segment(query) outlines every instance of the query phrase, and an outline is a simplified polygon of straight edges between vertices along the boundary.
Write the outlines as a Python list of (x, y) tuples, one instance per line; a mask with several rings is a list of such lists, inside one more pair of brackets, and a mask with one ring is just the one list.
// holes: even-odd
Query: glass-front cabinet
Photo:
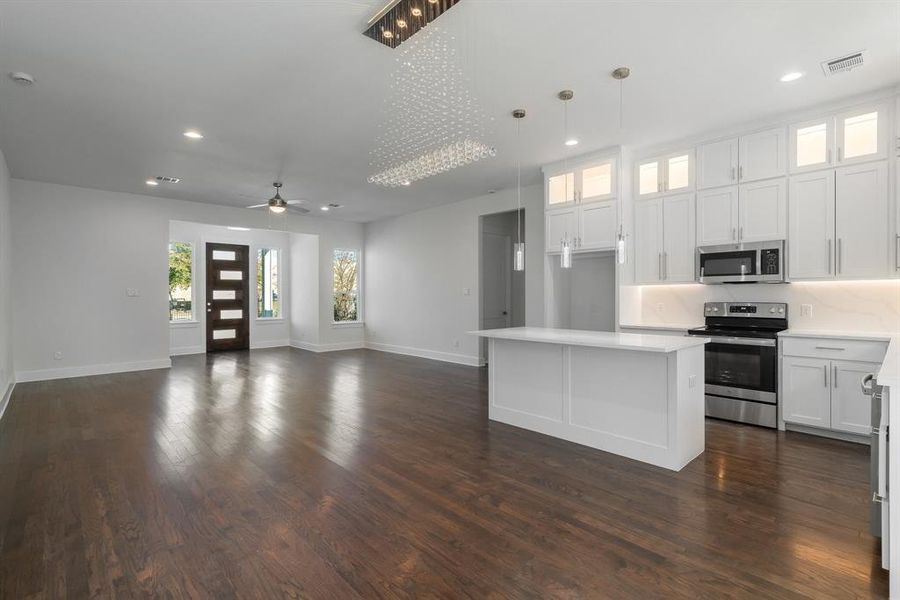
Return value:
[(614, 158), (607, 158), (582, 162), (545, 172), (545, 208), (549, 210), (577, 204), (608, 200), (616, 196), (616, 162)]
[(637, 161), (636, 165), (635, 182), (637, 190), (637, 196), (641, 198), (648, 198), (667, 193), (687, 191), (694, 187), (694, 154), (692, 150), (671, 153), (662, 156), (652, 157)]
[(888, 116), (887, 105), (869, 105), (791, 125), (789, 133), (790, 151), (790, 171), (794, 173), (862, 162), (887, 157), (888, 137), (887, 128)]

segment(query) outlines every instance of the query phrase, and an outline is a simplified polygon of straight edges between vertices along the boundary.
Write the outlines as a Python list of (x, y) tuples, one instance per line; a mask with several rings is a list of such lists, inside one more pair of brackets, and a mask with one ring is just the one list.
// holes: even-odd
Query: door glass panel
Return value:
[(584, 169), (582, 173), (582, 197), (594, 197), (612, 194), (612, 167), (611, 163), (605, 163), (598, 166)]
[(674, 190), (689, 187), (689, 155), (681, 155), (668, 159), (668, 190)]
[(212, 255), (213, 260), (217, 260), (236, 261), (236, 253), (233, 251), (217, 250), (213, 250)]
[(236, 337), (236, 329), (219, 329), (213, 331), (213, 340), (232, 339)]
[(658, 192), (658, 163), (654, 161), (639, 165), (639, 194), (641, 195)]
[(827, 127), (826, 123), (820, 123), (802, 128), (798, 128), (796, 132), (796, 163), (798, 167), (826, 163), (827, 141)]
[(242, 271), (227, 271), (223, 270), (219, 272), (220, 280), (242, 280)]
[(243, 318), (243, 311), (239, 309), (231, 309), (227, 310), (220, 310), (220, 319), (239, 319)]
[(233, 300), (236, 298), (236, 294), (235, 290), (213, 290), (213, 300)]
[(548, 203), (552, 205), (572, 201), (574, 189), (574, 172), (571, 172), (563, 174), (549, 177)]
[(843, 142), (843, 158), (846, 159), (878, 153), (877, 125), (878, 121), (878, 112), (871, 112), (864, 114), (847, 118), (843, 122), (844, 131)]

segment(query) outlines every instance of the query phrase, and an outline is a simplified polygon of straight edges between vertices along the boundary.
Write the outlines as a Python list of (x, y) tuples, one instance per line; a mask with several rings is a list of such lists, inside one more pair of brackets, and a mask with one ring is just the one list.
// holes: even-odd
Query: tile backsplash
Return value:
[[(705, 301), (737, 301), (784, 302), (789, 303), (789, 322), (791, 327), (801, 329), (825, 329), (855, 331), (881, 331), (900, 332), (900, 280), (882, 280), (878, 281), (814, 282), (800, 282), (784, 284), (704, 285), (699, 284), (644, 286), (639, 287), (641, 322), (649, 324), (679, 324), (702, 323), (702, 306)], [(803, 305), (808, 305), (810, 314), (800, 310)]]

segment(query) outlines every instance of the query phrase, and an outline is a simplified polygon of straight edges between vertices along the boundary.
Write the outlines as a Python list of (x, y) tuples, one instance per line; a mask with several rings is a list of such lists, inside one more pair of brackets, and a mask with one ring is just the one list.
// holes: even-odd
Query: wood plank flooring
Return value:
[(888, 578), (878, 565), (879, 542), (868, 534), (868, 447), (712, 421), (707, 422), (707, 451), (678, 474), (487, 420), (486, 370), (363, 350), (318, 355), (290, 348), (175, 358), (169, 370), (20, 384), (0, 425), (0, 597), (5, 598), (492, 598), (789, 598), (886, 598)]

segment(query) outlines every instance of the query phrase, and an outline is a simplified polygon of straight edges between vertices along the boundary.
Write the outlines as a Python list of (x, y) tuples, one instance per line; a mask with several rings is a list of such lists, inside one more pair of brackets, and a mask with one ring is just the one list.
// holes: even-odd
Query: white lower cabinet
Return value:
[(871, 398), (862, 394), (861, 381), (866, 374), (877, 372), (881, 363), (861, 360), (842, 360), (834, 357), (844, 354), (856, 356), (882, 357), (886, 350), (886, 342), (816, 338), (782, 340), (784, 352), (804, 352), (811, 356), (783, 355), (781, 359), (781, 403), (782, 417), (785, 423), (801, 425), (837, 432), (868, 436), (871, 431)]

